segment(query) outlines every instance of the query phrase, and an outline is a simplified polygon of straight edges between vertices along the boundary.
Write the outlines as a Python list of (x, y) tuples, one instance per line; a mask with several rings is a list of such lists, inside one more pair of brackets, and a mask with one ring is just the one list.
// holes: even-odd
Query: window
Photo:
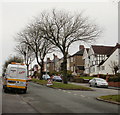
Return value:
[(95, 68), (93, 68), (93, 72), (95, 72)]
[(71, 71), (74, 71), (73, 65), (71, 68)]
[(105, 70), (105, 66), (101, 66), (101, 70)]
[(71, 62), (73, 62), (73, 57), (71, 57)]

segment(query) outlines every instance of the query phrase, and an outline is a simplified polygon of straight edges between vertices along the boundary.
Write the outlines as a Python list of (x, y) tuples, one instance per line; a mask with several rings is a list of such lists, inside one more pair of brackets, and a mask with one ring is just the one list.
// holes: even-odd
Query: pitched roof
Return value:
[(120, 49), (120, 44), (118, 42), (115, 47), (111, 50), (111, 55), (117, 48)]
[(94, 49), (95, 54), (101, 54), (110, 55), (112, 50), (113, 50), (114, 47), (110, 46), (100, 46), (92, 45), (93, 51)]
[[(115, 47), (112, 48), (109, 54), (110, 56), (117, 48), (120, 49), (120, 44), (117, 43)], [(101, 66), (103, 63), (104, 65), (104, 63), (108, 58), (106, 60), (102, 61), (101, 62), (98, 66)]]
[(89, 48), (86, 48), (87, 53), (89, 50)]
[(73, 56), (77, 56), (75, 55), (79, 56), (83, 56), (84, 50), (85, 49), (81, 49), (81, 50), (72, 55)]

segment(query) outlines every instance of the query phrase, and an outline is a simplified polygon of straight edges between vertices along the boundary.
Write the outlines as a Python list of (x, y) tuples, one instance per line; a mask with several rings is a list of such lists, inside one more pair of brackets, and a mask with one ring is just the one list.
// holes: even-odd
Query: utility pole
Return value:
[[(118, 3), (118, 42), (120, 45), (120, 0)], [(118, 50), (119, 54), (118, 58), (119, 60), (118, 59), (119, 64), (119, 74), (120, 72), (120, 49)]]
[(46, 59), (46, 75), (47, 73), (47, 63), (48, 63)]

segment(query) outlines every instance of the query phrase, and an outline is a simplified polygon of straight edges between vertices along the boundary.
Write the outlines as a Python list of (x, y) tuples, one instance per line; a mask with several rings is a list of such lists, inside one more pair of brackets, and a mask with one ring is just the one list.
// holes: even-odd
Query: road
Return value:
[(93, 88), (96, 90), (94, 91), (81, 91), (65, 90), (55, 89), (44, 86), (30, 82), (29, 85), (28, 92), (25, 94), (6, 93), (3, 93), (3, 97), (2, 95), (3, 100), (2, 107), (2, 112), (5, 113), (106, 113), (118, 113), (118, 105), (101, 101), (96, 100), (96, 97), (103, 95), (119, 94), (117, 90), (109, 89), (97, 88)]

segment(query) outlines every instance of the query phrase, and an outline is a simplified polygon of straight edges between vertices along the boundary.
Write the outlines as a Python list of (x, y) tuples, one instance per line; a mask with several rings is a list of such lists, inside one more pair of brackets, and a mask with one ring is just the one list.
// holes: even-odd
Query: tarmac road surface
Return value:
[(106, 113), (116, 113), (116, 115), (117, 115), (118, 111), (118, 105), (105, 102), (96, 100), (96, 97), (103, 95), (119, 94), (117, 90), (109, 89), (96, 88), (96, 90), (94, 91), (81, 91), (65, 90), (55, 89), (44, 86), (30, 82), (28, 86), (28, 90), (26, 94), (5, 93), (3, 91), (3, 95), (2, 97), (3, 101), (2, 106), (2, 112), (5, 113), (103, 113), (106, 115), (108, 114)]

